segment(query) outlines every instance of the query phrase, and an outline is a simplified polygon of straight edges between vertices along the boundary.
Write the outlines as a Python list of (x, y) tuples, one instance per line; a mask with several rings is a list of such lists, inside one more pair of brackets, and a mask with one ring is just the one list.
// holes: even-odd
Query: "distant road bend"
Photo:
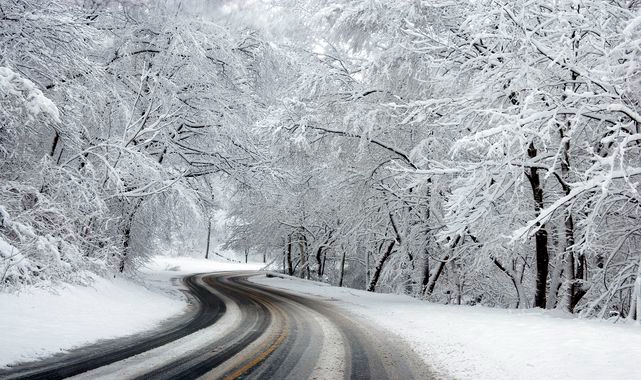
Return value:
[(327, 301), (301, 296), (246, 281), (256, 272), (226, 272), (185, 277), (184, 282), (198, 307), (191, 312), (170, 322), (160, 331), (100, 343), (42, 361), (24, 364), (0, 373), (2, 379), (153, 379), (404, 379), (426, 379), (431, 377), (428, 369), (420, 359), (393, 337), (334, 307)]

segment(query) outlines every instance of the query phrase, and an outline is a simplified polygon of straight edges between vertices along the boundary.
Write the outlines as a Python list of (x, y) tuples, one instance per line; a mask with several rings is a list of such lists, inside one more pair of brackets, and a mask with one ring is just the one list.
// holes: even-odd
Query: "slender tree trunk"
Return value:
[(282, 260), (282, 268), (283, 274), (287, 273), (286, 270), (286, 266), (287, 248), (285, 243), (285, 247), (283, 251)]
[(506, 274), (513, 284), (517, 295), (517, 301), (516, 308), (521, 308), (519, 309), (527, 308), (529, 304), (522, 285), (517, 277), (517, 274), (512, 270), (502, 265), (498, 259), (492, 258), (494, 264), (505, 274)]
[(306, 237), (303, 233), (299, 233), (298, 240), (299, 251), (300, 257), (300, 264), (301, 264), (299, 276), (302, 278), (310, 279), (310, 273), (309, 266), (307, 258), (307, 241)]
[(323, 264), (322, 255), (323, 248), (321, 244), (317, 249), (315, 257), (316, 258), (317, 266), (317, 275), (319, 279), (322, 277), (323, 273), (323, 269), (322, 264)]
[(318, 267), (317, 273), (319, 279), (323, 276), (324, 272), (324, 252), (328, 245), (332, 235), (332, 232), (330, 231), (326, 239), (323, 244), (319, 245), (319, 246), (316, 252), (316, 259)]
[(627, 317), (628, 320), (634, 320), (638, 321), (641, 320), (641, 259), (640, 259), (637, 267), (637, 271), (636, 278), (634, 282), (630, 302), (630, 308), (629, 313)]
[(288, 236), (286, 248), (286, 256), (287, 270), (287, 274), (291, 276), (294, 272), (292, 264), (292, 234), (288, 235)]
[(430, 275), (430, 262), (427, 248), (426, 247), (424, 254), (423, 272), (422, 275), (422, 286), (423, 292), (424, 294), (427, 284), (428, 286)]
[(57, 147), (59, 142), (59, 133), (56, 131), (54, 131), (54, 136), (51, 149), (49, 154), (51, 158), (53, 158)]
[(346, 256), (346, 252), (344, 248), (341, 249), (342, 253), (340, 267), (339, 283), (338, 286), (341, 287), (343, 286), (344, 274), (345, 264)]
[(206, 248), (206, 253), (205, 258), (208, 259), (210, 250), (210, 245), (211, 227), (211, 218), (209, 218), (208, 223), (208, 230)]
[(450, 262), (452, 277), (453, 275), (456, 288), (456, 294), (455, 301), (457, 305), (461, 305), (462, 300), (463, 282), (460, 273), (460, 268), (458, 264), (458, 260), (453, 258)]
[(370, 257), (371, 253), (369, 249), (367, 249), (365, 250), (366, 254), (366, 264), (365, 273), (366, 279), (365, 286), (366, 288), (370, 281)]

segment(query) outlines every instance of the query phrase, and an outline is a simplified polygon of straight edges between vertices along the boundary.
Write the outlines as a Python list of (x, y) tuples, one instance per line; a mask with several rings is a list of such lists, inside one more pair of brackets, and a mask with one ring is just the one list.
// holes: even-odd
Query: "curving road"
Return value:
[(162, 331), (101, 343), (41, 362), (27, 364), (0, 373), (0, 379), (55, 379), (71, 377), (78, 379), (235, 379), (426, 379), (431, 377), (429, 370), (420, 359), (391, 336), (359, 319), (322, 301), (263, 286), (247, 281), (255, 272), (231, 272), (225, 273), (196, 275), (183, 279), (196, 307), (185, 315), (168, 323)]

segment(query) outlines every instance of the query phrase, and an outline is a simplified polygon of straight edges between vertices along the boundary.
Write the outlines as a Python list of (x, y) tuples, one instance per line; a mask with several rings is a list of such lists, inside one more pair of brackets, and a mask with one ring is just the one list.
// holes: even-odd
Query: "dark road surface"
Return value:
[(361, 320), (322, 301), (252, 283), (246, 278), (256, 273), (228, 272), (190, 276), (184, 279), (195, 306), (190, 312), (166, 324), (162, 330), (100, 343), (42, 361), (25, 364), (0, 372), (0, 379), (59, 379), (75, 376), (79, 379), (194, 379), (198, 378), (215, 379), (426, 379), (431, 377), (428, 369), (422, 361), (394, 338)]

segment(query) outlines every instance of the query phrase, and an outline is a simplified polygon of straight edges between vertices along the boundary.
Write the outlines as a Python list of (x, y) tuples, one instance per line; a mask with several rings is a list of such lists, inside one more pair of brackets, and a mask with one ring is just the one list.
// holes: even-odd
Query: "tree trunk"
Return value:
[(346, 256), (346, 252), (344, 248), (340, 250), (342, 251), (342, 253), (340, 266), (340, 270), (339, 281), (338, 286), (341, 287), (343, 286), (344, 273)]
[(460, 273), (460, 267), (457, 259), (450, 260), (450, 263), (452, 276), (454, 277), (454, 281), (456, 288), (456, 294), (455, 301), (457, 305), (461, 305), (462, 301), (463, 283)]
[(396, 243), (396, 240), (393, 240), (389, 245), (386, 251), (379, 259), (374, 270), (374, 272), (370, 281), (367, 288), (367, 291), (374, 292), (379, 279), (380, 275), (385, 263), (390, 256)]
[(291, 233), (288, 237), (286, 247), (286, 256), (287, 270), (287, 274), (291, 276), (294, 272), (292, 264), (292, 254), (291, 256), (292, 250), (292, 236)]
[(320, 245), (317, 250), (315, 255), (317, 263), (317, 275), (319, 279), (322, 277), (323, 273), (323, 264), (322, 255), (323, 247), (324, 246)]
[(211, 218), (209, 218), (208, 223), (208, 230), (206, 248), (206, 252), (205, 259), (208, 259), (210, 250), (210, 244), (211, 226)]
[(56, 131), (54, 131), (54, 138), (52, 144), (52, 145), (49, 156), (53, 158), (57, 147), (59, 142), (59, 133)]
[(118, 269), (121, 273), (125, 271), (126, 261), (130, 253), (131, 230), (134, 216), (137, 210), (143, 201), (139, 199), (134, 201), (134, 204), (130, 212), (126, 215), (122, 229), (123, 237), (123, 250)]
[[(440, 276), (443, 270), (445, 265), (449, 259), (450, 255), (446, 254), (440, 261), (436, 268), (434, 272), (429, 278), (426, 285), (424, 287), (423, 292), (423, 296), (427, 296), (431, 295), (435, 287), (436, 282)], [(461, 240), (461, 235), (457, 235), (450, 249), (452, 253)]]
[(310, 273), (309, 266), (307, 258), (307, 243), (306, 236), (302, 233), (298, 233), (298, 242), (300, 258), (300, 263), (301, 265), (299, 274), (300, 278), (304, 278), (309, 279), (310, 277)]
[(427, 296), (431, 295), (435, 287), (435, 285), (443, 270), (446, 264), (449, 259), (449, 255), (445, 255), (439, 262), (433, 274), (429, 278), (429, 280), (424, 290), (423, 295)]
[[(546, 308), (547, 282), (548, 276), (549, 254), (547, 245), (548, 241), (548, 235), (545, 225), (541, 225), (535, 235), (536, 265), (536, 286), (534, 307)], [(538, 216), (543, 208), (543, 192), (537, 167), (531, 167), (530, 172), (526, 174), (530, 182), (533, 193), (535, 212), (535, 216)], [(528, 149), (528, 156), (534, 159), (537, 155), (537, 151), (534, 146), (533, 142), (531, 142)]]
[(527, 308), (529, 304), (522, 285), (517, 277), (517, 274), (512, 270), (502, 265), (498, 259), (492, 258), (493, 262), (503, 273), (507, 275), (513, 284), (517, 295), (517, 303), (516, 308), (522, 309)]
[(630, 308), (629, 313), (627, 317), (628, 320), (634, 320), (639, 321), (641, 318), (641, 260), (640, 258), (637, 268), (637, 272), (632, 291), (630, 302)]
[(330, 231), (324, 243), (320, 245), (319, 246), (316, 253), (316, 259), (318, 267), (317, 273), (319, 279), (323, 276), (324, 272), (324, 252), (328, 245), (332, 235), (331, 231)]
[(422, 278), (422, 284), (423, 294), (429, 282), (430, 274), (430, 262), (428, 253), (427, 248), (425, 249), (424, 260)]

